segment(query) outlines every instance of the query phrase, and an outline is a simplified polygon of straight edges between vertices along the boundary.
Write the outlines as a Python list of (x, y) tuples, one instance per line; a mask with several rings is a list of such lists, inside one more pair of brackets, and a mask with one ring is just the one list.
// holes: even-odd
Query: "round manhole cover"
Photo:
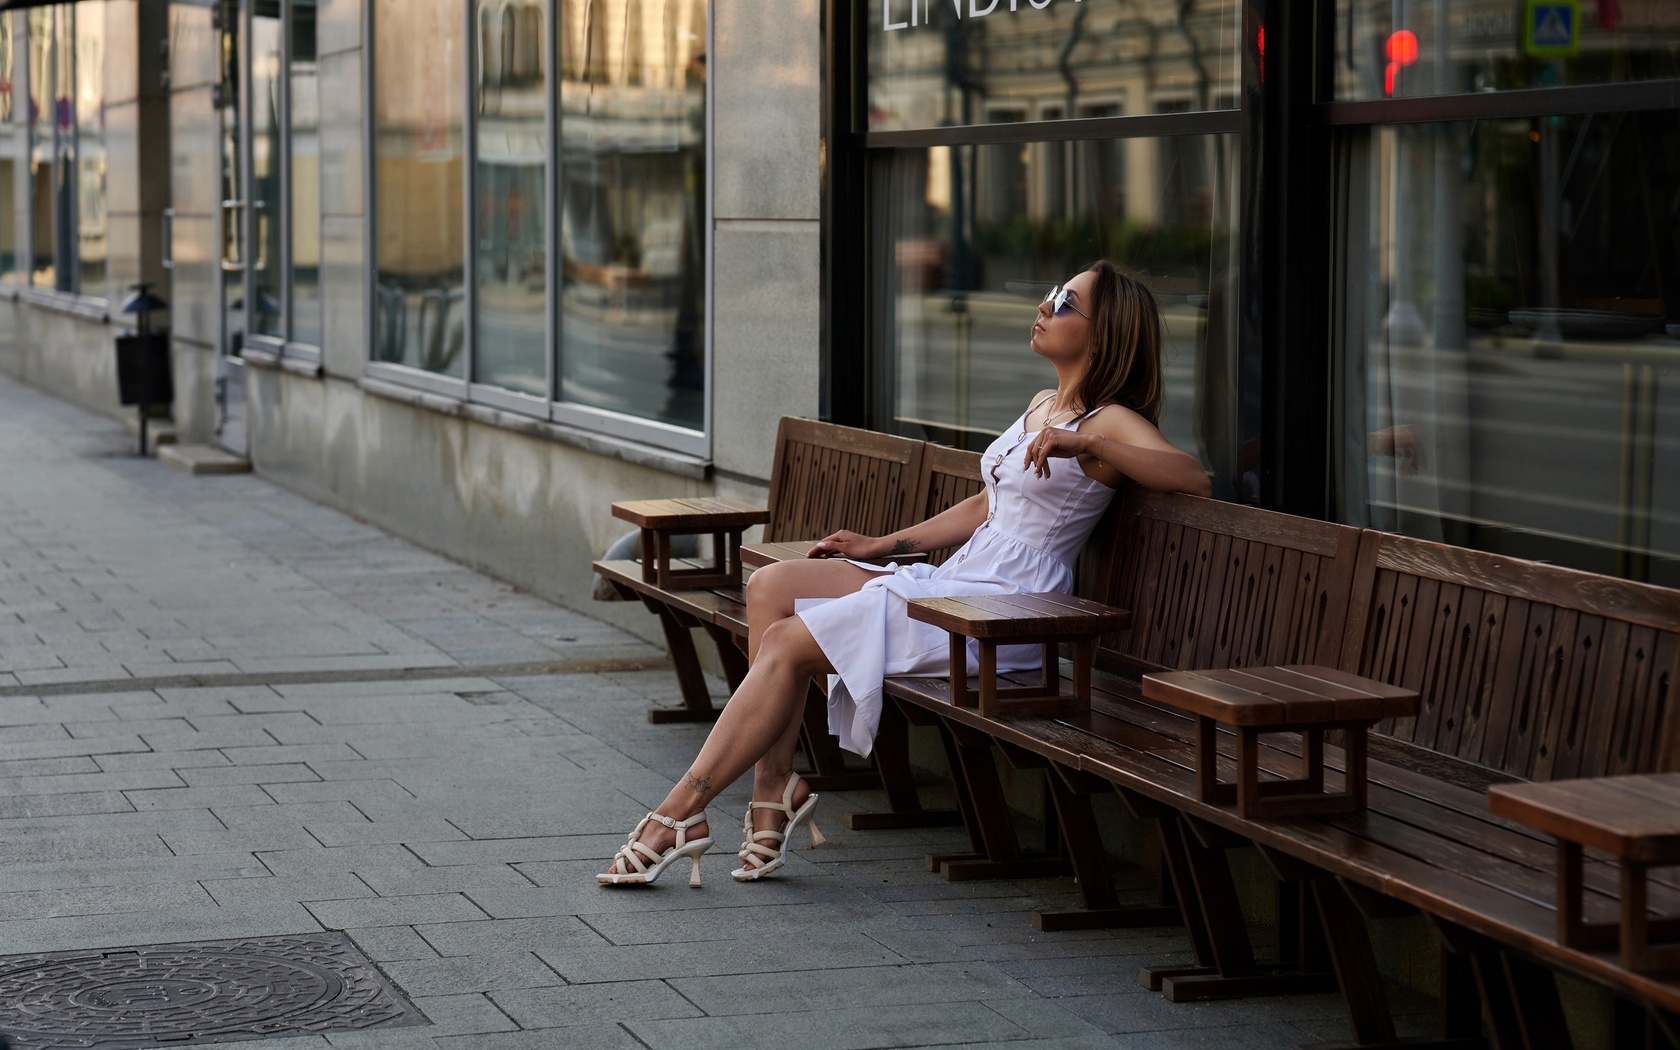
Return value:
[(150, 946), (144, 948), (0, 958), (0, 1001), (14, 1004), (0, 1028), (25, 1048), (124, 1048), (187, 1043), (425, 1023), (390, 987), (379, 973), (342, 935), (320, 935)]

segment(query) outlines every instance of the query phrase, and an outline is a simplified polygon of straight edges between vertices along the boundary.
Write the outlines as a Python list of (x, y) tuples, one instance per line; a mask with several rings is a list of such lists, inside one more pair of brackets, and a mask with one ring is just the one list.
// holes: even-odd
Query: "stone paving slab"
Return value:
[(847, 809), (884, 809), (880, 792), (824, 793), (825, 849), (794, 851), (784, 876), (745, 886), (727, 878), (745, 790), (734, 786), (709, 813), (721, 847), (703, 861), (704, 888), (691, 891), (683, 875), (642, 890), (601, 889), (592, 877), (693, 756), (706, 727), (647, 725), (645, 708), (678, 700), (673, 673), (654, 647), (574, 610), (563, 610), (251, 476), (191, 477), (130, 455), (120, 427), (0, 378), (0, 655), (0, 942), (19, 953), (344, 929), (413, 1000), (430, 1027), (292, 1038), (287, 1047), (430, 1048), (798, 1046), (816, 1048), (959, 1045), (1035, 1048), (1277, 1047), (1350, 1035), (1336, 996), (1174, 1005), (1136, 984), (1140, 965), (1188, 958), (1178, 929), (1038, 934), (1026, 920), (1033, 908), (1074, 906), (1078, 891), (1068, 879), (948, 883), (924, 870), (924, 854), (965, 848), (960, 829), (851, 833), (839, 818)]

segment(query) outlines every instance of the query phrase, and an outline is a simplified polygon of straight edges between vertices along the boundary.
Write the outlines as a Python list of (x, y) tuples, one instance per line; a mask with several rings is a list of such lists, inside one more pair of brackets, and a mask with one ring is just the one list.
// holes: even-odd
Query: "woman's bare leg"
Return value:
[[(753, 643), (749, 673), (728, 702), (691, 767), (656, 810), (680, 820), (697, 813), (750, 768), (756, 767), (753, 798), (779, 801), (791, 768), (810, 677), (833, 672), (833, 667), (792, 607), (795, 597), (837, 597), (857, 591), (875, 574), (841, 562), (810, 561), (785, 563), (757, 570), (748, 583), (749, 641)], [(658, 852), (675, 843), (675, 831), (650, 821), (641, 840)], [(705, 825), (697, 825), (687, 833), (690, 840), (708, 834)], [(781, 612), (781, 616), (767, 617), (762, 610)]]

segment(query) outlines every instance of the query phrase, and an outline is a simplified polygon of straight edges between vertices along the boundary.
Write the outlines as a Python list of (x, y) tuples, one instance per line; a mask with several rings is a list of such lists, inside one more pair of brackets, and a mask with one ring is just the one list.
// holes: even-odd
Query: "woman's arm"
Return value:
[(821, 540), (806, 555), (813, 558), (837, 556), (866, 560), (938, 549), (966, 541), (985, 520), (987, 509), (987, 495), (983, 491), (918, 524), (883, 537), (870, 537), (843, 530)]
[(1127, 477), (1156, 491), (1187, 493), (1205, 497), (1211, 495), (1211, 483), (1198, 460), (1170, 444), (1151, 423), (1135, 412), (1113, 404), (1092, 416), (1078, 432), (1046, 428), (1029, 446), (1022, 469), (1034, 469), (1040, 477), (1050, 473), (1050, 459), (1080, 457), (1088, 474), (1107, 484), (1117, 485)]

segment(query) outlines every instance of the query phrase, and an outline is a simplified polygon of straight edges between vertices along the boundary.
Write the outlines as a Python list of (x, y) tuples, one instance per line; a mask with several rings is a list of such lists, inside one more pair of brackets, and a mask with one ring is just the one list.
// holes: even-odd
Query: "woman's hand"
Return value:
[(807, 558), (841, 557), (867, 561), (888, 553), (889, 546), (883, 538), (865, 536), (848, 530), (842, 530), (818, 541), (807, 553)]
[(1090, 437), (1074, 431), (1045, 427), (1028, 445), (1023, 462), (1023, 470), (1033, 469), (1038, 478), (1048, 477), (1051, 473), (1049, 460), (1053, 458), (1071, 458), (1088, 453), (1091, 441)]

